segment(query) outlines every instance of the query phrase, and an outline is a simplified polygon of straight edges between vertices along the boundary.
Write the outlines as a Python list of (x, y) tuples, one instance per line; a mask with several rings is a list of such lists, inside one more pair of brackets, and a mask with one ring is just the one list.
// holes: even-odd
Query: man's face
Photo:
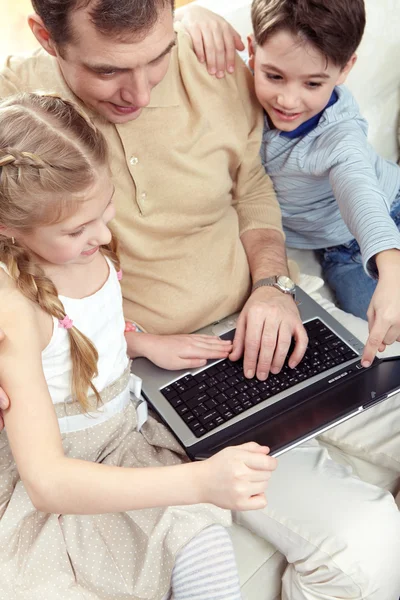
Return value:
[(76, 39), (63, 47), (62, 57), (57, 51), (57, 56), (62, 74), (67, 83), (76, 96), (86, 105), (112, 123), (121, 124), (138, 118), (142, 109), (149, 104), (151, 91), (166, 75), (169, 64), (171, 51), (175, 43), (175, 33), (173, 27), (173, 14), (170, 8), (160, 10), (159, 18), (156, 24), (147, 34), (125, 38), (123, 42), (115, 37), (109, 37), (98, 32), (90, 21), (87, 10), (74, 11), (71, 16), (71, 26)]
[(355, 60), (355, 55), (343, 69), (326, 60), (322, 54), (310, 44), (304, 43), (287, 31), (280, 31), (270, 37), (262, 47), (258, 46), (254, 49), (250, 40), (250, 66), (254, 69), (256, 94), (258, 99), (276, 128), (283, 131), (293, 131), (303, 123), (319, 113), (326, 107), (335, 86), (343, 83)]

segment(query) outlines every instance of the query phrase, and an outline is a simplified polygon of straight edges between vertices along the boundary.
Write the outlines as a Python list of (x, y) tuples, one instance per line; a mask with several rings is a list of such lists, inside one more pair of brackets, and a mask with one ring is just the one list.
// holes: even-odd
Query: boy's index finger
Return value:
[(362, 366), (369, 367), (372, 363), (379, 349), (383, 342), (385, 336), (387, 332), (385, 327), (379, 322), (379, 319), (377, 319), (374, 324), (370, 332), (363, 354), (361, 362)]

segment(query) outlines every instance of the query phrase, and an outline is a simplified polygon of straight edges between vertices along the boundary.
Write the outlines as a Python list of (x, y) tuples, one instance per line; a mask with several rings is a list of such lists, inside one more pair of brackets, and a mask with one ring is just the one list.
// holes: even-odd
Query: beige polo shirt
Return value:
[[(117, 213), (112, 226), (120, 241), (123, 272), (124, 315), (149, 332), (167, 333), (190, 332), (240, 309), (248, 295), (251, 282), (248, 265), (240, 235), (249, 229), (268, 228), (282, 231), (280, 211), (270, 180), (265, 174), (259, 158), (263, 116), (254, 96), (252, 76), (238, 58), (235, 73), (219, 80), (209, 75), (204, 65), (200, 64), (192, 50), (188, 36), (178, 30), (178, 44), (172, 53), (170, 66), (165, 78), (152, 92), (150, 104), (135, 121), (117, 126), (95, 121), (106, 136), (110, 148), (111, 170), (116, 189), (115, 198)], [(0, 75), (0, 96), (5, 96), (21, 91), (41, 91), (57, 92), (63, 97), (76, 99), (61, 76), (56, 60), (42, 50), (27, 57), (10, 57)]]

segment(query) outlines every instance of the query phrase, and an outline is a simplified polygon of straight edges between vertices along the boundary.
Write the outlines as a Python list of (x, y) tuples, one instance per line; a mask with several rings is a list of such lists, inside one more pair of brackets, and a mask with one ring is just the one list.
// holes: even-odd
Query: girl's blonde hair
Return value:
[[(77, 196), (86, 190), (96, 180), (98, 168), (107, 164), (107, 147), (104, 137), (73, 103), (51, 95), (21, 94), (0, 102), (0, 226), (28, 233), (37, 227), (57, 222), (77, 206)], [(55, 286), (38, 265), (29, 251), (0, 233), (0, 261), (4, 263), (21, 292), (48, 314), (60, 320), (67, 316)], [(91, 380), (97, 376), (98, 353), (92, 342), (76, 328), (72, 327), (69, 332), (72, 366), (72, 397), (78, 401), (85, 411), (88, 406), (88, 392), (90, 387), (99, 402), (100, 397)], [(108, 245), (102, 247), (103, 253), (109, 257), (117, 270), (120, 268), (115, 237)]]

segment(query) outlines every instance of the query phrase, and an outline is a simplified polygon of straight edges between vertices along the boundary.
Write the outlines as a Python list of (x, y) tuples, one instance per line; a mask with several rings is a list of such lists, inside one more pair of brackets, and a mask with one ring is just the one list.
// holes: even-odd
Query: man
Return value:
[[(43, 89), (77, 100), (106, 134), (111, 150), (111, 167), (116, 188), (117, 218), (114, 226), (123, 248), (125, 315), (143, 329), (163, 333), (190, 331), (243, 307), (231, 358), (237, 358), (245, 347), (245, 374), (266, 378), (268, 371), (279, 372), (293, 334), (297, 339), (296, 349), (290, 360), (293, 365), (300, 360), (307, 342), (292, 297), (266, 285), (256, 289), (246, 302), (251, 286), (265, 278), (287, 273), (279, 211), (258, 158), (262, 120), (255, 106), (249, 75), (238, 63), (234, 75), (218, 80), (210, 77), (197, 61), (186, 38), (179, 34), (175, 40), (171, 0), (50, 0), (35, 0), (30, 26), (45, 51), (28, 58), (10, 58), (1, 76), (0, 95)], [(392, 562), (400, 553), (400, 519), (391, 495), (352, 476), (350, 469), (334, 462), (317, 442), (312, 442), (284, 455), (270, 483), (267, 509), (248, 518), (238, 514), (238, 520), (269, 540), (288, 557), (289, 566), (283, 578), (283, 598), (293, 600), (347, 599), (394, 600), (400, 589), (400, 577)]]
[(253, 97), (252, 84), (246, 69), (238, 67), (235, 76), (220, 81), (210, 78), (197, 60), (185, 35), (174, 32), (172, 0), (130, 1), (51, 2), (47, 0), (34, 0), (35, 14), (29, 18), (30, 27), (44, 50), (28, 58), (10, 58), (0, 77), (0, 94), (5, 97), (18, 91), (44, 89), (78, 101), (103, 131), (109, 141), (117, 211), (114, 229), (121, 243), (125, 316), (142, 330), (162, 334), (190, 332), (243, 308), (231, 356), (235, 360), (245, 351), (245, 376), (265, 379), (270, 371), (277, 372), (281, 369), (293, 335), (298, 342), (290, 360), (293, 367), (301, 360), (308, 342), (293, 298), (271, 286), (261, 286), (248, 297), (252, 285), (268, 277), (288, 275), (279, 209), (269, 180), (263, 172), (258, 155), (262, 123), (262, 117)]

